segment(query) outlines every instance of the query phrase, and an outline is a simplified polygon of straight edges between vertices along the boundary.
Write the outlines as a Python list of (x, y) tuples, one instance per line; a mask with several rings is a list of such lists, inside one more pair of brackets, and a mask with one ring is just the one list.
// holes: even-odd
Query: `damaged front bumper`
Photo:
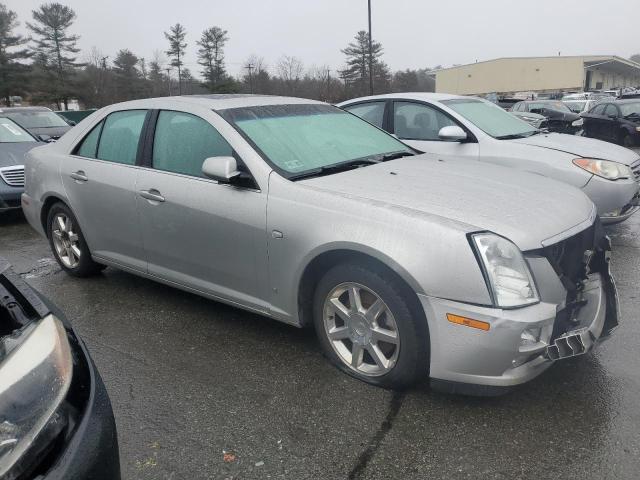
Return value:
[[(551, 269), (551, 262), (541, 256), (537, 257), (538, 263), (533, 262), (538, 281), (543, 277), (548, 285), (555, 279), (555, 284), (543, 286), (542, 291), (548, 288), (556, 294), (556, 301), (548, 297), (536, 305), (510, 310), (482, 307), (423, 295), (419, 296), (428, 320), (431, 343), (431, 357), (430, 374), (432, 387), (446, 392), (479, 395), (494, 395), (503, 393), (513, 387), (529, 381), (542, 373), (557, 361), (587, 353), (601, 340), (609, 336), (618, 324), (619, 303), (615, 283), (609, 269), (610, 245), (607, 238), (603, 238), (598, 249), (586, 261), (584, 278), (571, 291), (566, 278)], [(447, 314), (459, 315), (488, 323), (490, 327), (488, 332), (447, 322)]]

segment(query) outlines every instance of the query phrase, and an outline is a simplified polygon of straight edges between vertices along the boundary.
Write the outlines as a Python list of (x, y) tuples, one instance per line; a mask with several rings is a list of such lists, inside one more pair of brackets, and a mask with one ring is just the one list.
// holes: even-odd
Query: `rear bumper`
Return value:
[[(456, 393), (489, 395), (503, 393), (513, 387), (527, 382), (538, 376), (558, 360), (586, 353), (592, 349), (601, 338), (608, 336), (618, 323), (618, 304), (616, 288), (612, 276), (607, 271), (602, 273), (592, 273), (584, 283), (580, 298), (587, 303), (577, 311), (569, 331), (558, 333), (559, 313), (565, 305), (543, 302), (527, 307), (511, 310), (506, 310), (476, 306), (423, 295), (419, 295), (429, 323), (431, 343), (431, 358), (430, 375), (433, 388)], [(489, 323), (490, 329), (485, 331), (447, 322), (447, 312)], [(524, 331), (532, 332), (535, 340), (523, 340)], [(577, 348), (565, 347), (568, 343), (575, 345), (576, 335), (582, 340)]]

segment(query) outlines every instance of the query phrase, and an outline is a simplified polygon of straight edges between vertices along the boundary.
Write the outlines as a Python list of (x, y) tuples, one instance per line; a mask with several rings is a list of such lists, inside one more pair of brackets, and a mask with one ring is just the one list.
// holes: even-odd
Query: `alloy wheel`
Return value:
[(51, 228), (52, 239), (54, 247), (59, 258), (65, 267), (72, 269), (77, 267), (80, 263), (81, 253), (79, 242), (79, 237), (71, 218), (63, 213), (58, 213), (54, 216)]
[(384, 301), (375, 292), (364, 286), (350, 281), (337, 286), (329, 293), (324, 302), (323, 317), (325, 332), (334, 351), (345, 365), (361, 374), (369, 376), (379, 376), (390, 372), (396, 364), (400, 347), (400, 340), (398, 328), (394, 316)]

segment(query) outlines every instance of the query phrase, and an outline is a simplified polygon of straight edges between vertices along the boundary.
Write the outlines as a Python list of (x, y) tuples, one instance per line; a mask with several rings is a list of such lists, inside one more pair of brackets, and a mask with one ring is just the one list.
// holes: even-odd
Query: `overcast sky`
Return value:
[[(544, 56), (553, 55), (614, 54), (626, 57), (640, 52), (637, 34), (640, 0), (628, 0), (608, 4), (598, 0), (460, 0), (448, 2), (421, 0), (373, 0), (373, 35), (384, 47), (384, 59), (393, 70), (468, 63), (504, 56)], [(59, 0), (77, 11), (77, 20), (71, 31), (81, 36), (79, 46), (85, 51), (96, 46), (112, 59), (117, 50), (127, 48), (150, 61), (155, 50), (165, 51), (167, 47), (163, 32), (178, 21), (187, 28), (188, 53), (185, 62), (195, 75), (200, 69), (196, 62), (196, 41), (203, 29), (215, 25), (228, 30), (230, 38), (226, 48), (226, 59), (229, 72), (236, 75), (249, 55), (261, 55), (272, 68), (283, 54), (301, 57), (306, 67), (328, 65), (334, 76), (343, 63), (342, 50), (358, 30), (367, 28), (367, 0), (361, 0), (100, 0)], [(22, 31), (33, 10), (43, 2), (39, 0), (0, 0), (18, 13)]]

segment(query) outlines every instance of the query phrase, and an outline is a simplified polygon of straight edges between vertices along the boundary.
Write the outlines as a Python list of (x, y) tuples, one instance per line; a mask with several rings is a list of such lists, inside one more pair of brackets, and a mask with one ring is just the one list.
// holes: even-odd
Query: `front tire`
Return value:
[(64, 204), (60, 202), (53, 205), (47, 215), (47, 234), (52, 252), (61, 268), (71, 275), (79, 277), (86, 277), (99, 273), (106, 266), (94, 262), (77, 220), (69, 208)]
[(410, 291), (393, 273), (380, 268), (372, 268), (354, 263), (346, 263), (335, 266), (326, 273), (319, 282), (314, 297), (314, 325), (325, 355), (333, 364), (346, 373), (365, 382), (387, 388), (400, 389), (410, 386), (422, 377), (427, 378), (429, 363), (429, 339), (427, 321), (416, 302), (411, 301)]

